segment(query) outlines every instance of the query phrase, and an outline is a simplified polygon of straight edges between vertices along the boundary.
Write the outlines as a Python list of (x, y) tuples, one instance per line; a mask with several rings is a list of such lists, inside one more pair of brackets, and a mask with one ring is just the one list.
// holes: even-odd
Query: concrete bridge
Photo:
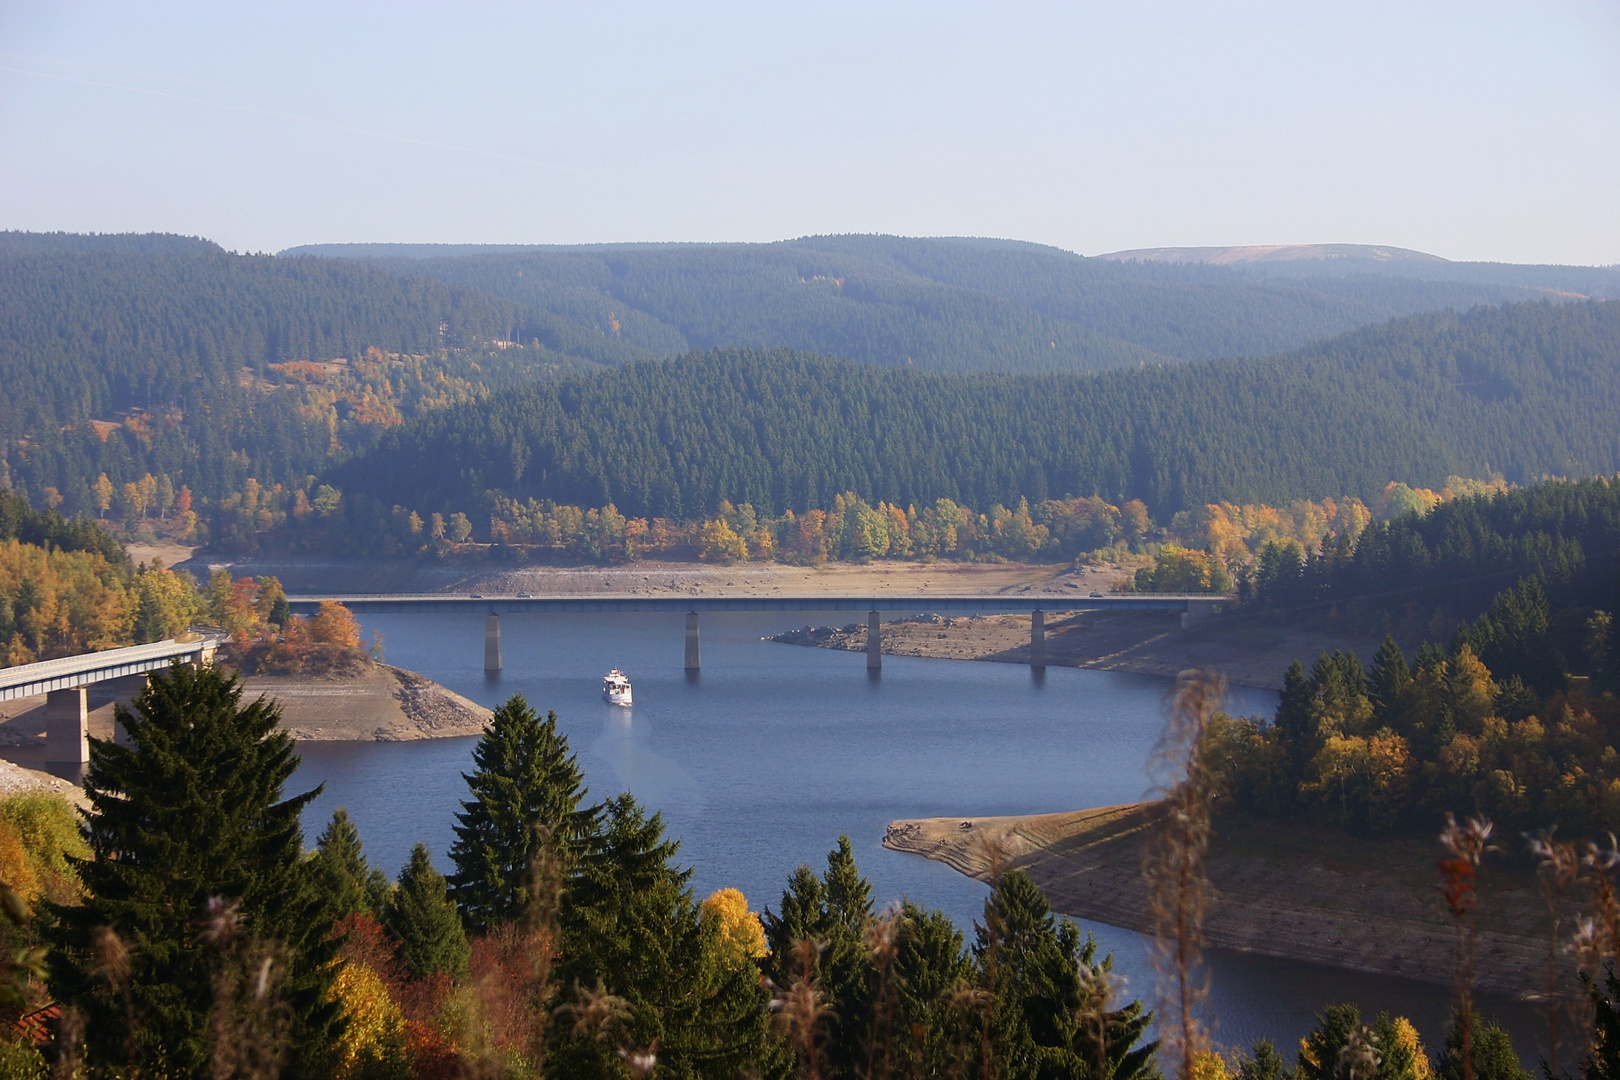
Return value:
[(204, 627), (190, 640), (171, 639), (149, 644), (106, 650), (0, 669), (0, 701), (46, 695), (46, 761), (52, 764), (82, 764), (88, 760), (86, 687), (101, 682), (120, 682), (120, 698), (144, 685), (147, 673), (167, 668), (172, 662), (207, 663), (227, 636), (223, 631)]
[(1222, 596), (1174, 594), (1035, 595), (985, 594), (803, 595), (737, 596), (715, 595), (666, 595), (536, 596), (520, 593), (508, 595), (393, 594), (287, 598), (292, 611), (312, 615), (322, 601), (338, 601), (357, 614), (485, 612), (485, 670), (492, 673), (502, 669), (500, 615), (513, 613), (622, 612), (686, 612), (685, 668), (691, 673), (700, 669), (699, 612), (758, 611), (867, 611), (867, 669), (880, 670), (882, 612), (1031, 612), (1031, 664), (1035, 668), (1045, 668), (1045, 611), (1093, 610), (1180, 611), (1183, 629), (1221, 608), (1230, 599)]

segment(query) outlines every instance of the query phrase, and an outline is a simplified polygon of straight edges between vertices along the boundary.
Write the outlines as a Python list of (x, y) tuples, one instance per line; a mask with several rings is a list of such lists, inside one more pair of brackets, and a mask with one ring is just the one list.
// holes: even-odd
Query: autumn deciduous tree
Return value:
[(332, 997), (341, 1010), (343, 1029), (336, 1046), (332, 1074), (333, 1080), (406, 1080), (410, 1075), (405, 1019), (401, 1008), (392, 998), (382, 978), (367, 964), (352, 961), (340, 965), (333, 982)]
[(702, 908), (706, 916), (716, 919), (720, 930), (720, 943), (734, 962), (741, 964), (763, 957), (768, 952), (760, 916), (749, 909), (744, 894), (736, 888), (727, 887), (717, 890), (703, 900)]
[(0, 647), (5, 649), (9, 663), (22, 663), (126, 644), (134, 622), (132, 606), (121, 569), (94, 552), (53, 550), (12, 540), (0, 541)]
[(1167, 544), (1158, 552), (1153, 567), (1137, 570), (1134, 583), (1138, 591), (1161, 593), (1211, 593), (1224, 594), (1232, 590), (1232, 578), (1216, 553), (1189, 550), (1174, 544)]
[(352, 648), (359, 647), (361, 638), (360, 628), (351, 611), (340, 603), (333, 601), (321, 601), (310, 627), (314, 642)]
[(698, 558), (707, 561), (727, 563), (744, 560), (749, 556), (745, 541), (722, 519), (717, 518), (704, 523), (698, 532)]
[(165, 569), (160, 561), (155, 561), (151, 567), (137, 572), (132, 583), (135, 602), (134, 638), (137, 643), (154, 642), (176, 637), (204, 615), (204, 608), (189, 577), (183, 577)]

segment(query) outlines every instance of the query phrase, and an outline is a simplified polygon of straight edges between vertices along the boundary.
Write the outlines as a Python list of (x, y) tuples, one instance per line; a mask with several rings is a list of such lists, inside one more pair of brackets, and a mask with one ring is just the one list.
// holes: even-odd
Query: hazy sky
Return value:
[(1141, 246), (1327, 242), (1389, 243), (1462, 259), (1620, 263), (1620, 2), (1216, 3), (1076, 4), (629, 4), (45, 4), (0, 2), (0, 228), (176, 232), (205, 235), (242, 251), (330, 241), (559, 242), (650, 240), (770, 240), (828, 231), (989, 235), (1045, 242), (1089, 254)]

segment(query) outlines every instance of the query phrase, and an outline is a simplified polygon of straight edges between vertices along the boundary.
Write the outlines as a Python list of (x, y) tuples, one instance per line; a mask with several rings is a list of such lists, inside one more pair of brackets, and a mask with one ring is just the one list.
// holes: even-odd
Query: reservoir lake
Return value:
[[(502, 616), (504, 671), (493, 679), (483, 673), (484, 620), (480, 614), (373, 614), (360, 617), (366, 633), (382, 633), (388, 662), (419, 672), (490, 708), (518, 692), (539, 710), (555, 710), (596, 800), (627, 790), (662, 814), (699, 897), (726, 885), (742, 889), (754, 909), (777, 908), (789, 875), (802, 862), (820, 870), (841, 833), (849, 836), (878, 906), (906, 897), (945, 911), (970, 935), (988, 889), (942, 864), (881, 847), (887, 823), (898, 818), (1044, 813), (1136, 801), (1149, 793), (1145, 764), (1162, 727), (1168, 679), (1053, 666), (1040, 678), (1024, 665), (884, 656), (882, 674), (868, 675), (862, 654), (778, 644), (762, 638), (809, 623), (853, 620), (853, 612), (704, 613), (701, 675), (684, 673), (684, 614), (514, 614)], [(303, 743), (297, 790), (323, 782), (326, 790), (305, 815), (310, 843), (335, 808), (344, 805), (357, 822), (371, 857), (393, 875), (418, 840), (427, 843), (443, 871), (475, 739), (402, 743)], [(1326, 1003), (1354, 1000), (1369, 1015), (1385, 1009), (1412, 1017), (1432, 1051), (1443, 1043), (1450, 994), (1442, 987), (1218, 950), (1210, 954), (1217, 1042), (1245, 1046), (1265, 1034), (1289, 1057)], [(1128, 993), (1152, 998), (1153, 981), (1144, 937), (1131, 931), (1084, 922), (1128, 980)], [(1512, 1029), (1523, 1054), (1532, 1060), (1537, 1021), (1528, 1005), (1480, 996), (1480, 1004)], [(609, 667), (621, 667), (634, 683), (634, 708), (608, 705), (601, 695), (601, 678)], [(1275, 693), (1235, 686), (1228, 696), (1229, 712), (1272, 714)]]
[[(946, 911), (971, 938), (988, 888), (938, 862), (882, 848), (886, 825), (897, 818), (1045, 813), (1137, 801), (1150, 793), (1145, 766), (1162, 726), (1169, 679), (1053, 666), (1040, 676), (1024, 665), (884, 656), (882, 673), (867, 673), (862, 654), (772, 643), (762, 638), (807, 623), (850, 620), (851, 612), (704, 613), (701, 675), (683, 671), (684, 613), (512, 614), (502, 616), (504, 671), (492, 678), (483, 672), (484, 617), (476, 613), (361, 615), (366, 634), (383, 634), (387, 662), (422, 674), (490, 708), (519, 692), (539, 711), (554, 710), (584, 771), (592, 802), (627, 790), (663, 817), (699, 897), (726, 885), (742, 889), (754, 909), (777, 908), (790, 873), (802, 862), (820, 871), (841, 834), (848, 835), (879, 907), (903, 897)], [(394, 876), (418, 840), (427, 844), (444, 872), (475, 737), (409, 742), (304, 742), (290, 792), (325, 785), (304, 816), (310, 845), (337, 806), (348, 808), (372, 860)], [(1354, 1001), (1368, 1017), (1384, 1009), (1411, 1017), (1432, 1052), (1443, 1045), (1450, 995), (1444, 987), (1211, 949), (1212, 1005), (1218, 1044), (1242, 1047), (1269, 1035), (1289, 1060), (1324, 1004)], [(1131, 931), (1082, 921), (1127, 980), (1127, 993), (1151, 1002), (1154, 986), (1145, 937)], [(1533, 1063), (1540, 1020), (1522, 1003), (1476, 995), (1477, 1004), (1512, 1030), (1522, 1056)], [(1240, 715), (1274, 712), (1276, 693), (1234, 686), (1227, 711)], [(608, 668), (621, 667), (634, 683), (634, 708), (608, 705), (600, 692)]]

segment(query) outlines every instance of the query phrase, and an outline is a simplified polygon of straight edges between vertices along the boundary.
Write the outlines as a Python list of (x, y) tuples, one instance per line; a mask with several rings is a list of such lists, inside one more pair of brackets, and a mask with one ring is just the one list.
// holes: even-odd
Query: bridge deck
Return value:
[(0, 669), (0, 702), (44, 694), (56, 690), (69, 689), (121, 677), (164, 669), (174, 660), (190, 658), (212, 651), (223, 639), (223, 635), (204, 635), (193, 641), (167, 640), (149, 644), (118, 648)]
[(324, 599), (340, 602), (356, 613), (411, 612), (475, 612), (479, 613), (570, 612), (862, 611), (1029, 611), (1039, 608), (1049, 611), (1105, 609), (1179, 611), (1222, 603), (1228, 598), (1208, 595), (1110, 594), (1105, 596), (988, 594), (966, 595), (922, 594), (864, 596), (726, 596), (720, 595), (608, 596), (552, 596), (413, 594), (288, 597), (292, 611), (311, 614)]

